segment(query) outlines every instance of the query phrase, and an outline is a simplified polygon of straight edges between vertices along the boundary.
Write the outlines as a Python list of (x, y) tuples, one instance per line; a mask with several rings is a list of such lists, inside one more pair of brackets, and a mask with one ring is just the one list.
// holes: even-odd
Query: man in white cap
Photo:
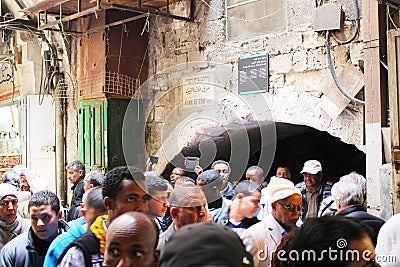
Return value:
[(260, 222), (252, 226), (243, 232), (239, 233), (248, 252), (253, 255), (254, 266), (267, 267), (271, 265), (271, 257), (272, 253), (280, 242), (283, 236), (295, 228), (300, 215), (300, 211), (302, 207), (302, 200), (300, 191), (296, 189), (293, 183), (287, 179), (281, 178), (273, 177), (268, 185), (265, 189), (268, 197), (268, 202), (271, 203), (271, 213), (264, 219)]
[(322, 167), (320, 162), (316, 160), (309, 160), (304, 163), (301, 173), (304, 177), (304, 181), (296, 184), (296, 188), (298, 188), (301, 192), (303, 204), (303, 209), (301, 215), (302, 220), (309, 218), (313, 218), (317, 217), (318, 213), (322, 200), (330, 196), (331, 194), (331, 186), (328, 185), (322, 182), (323, 173), (322, 172)]
[(22, 218), (17, 215), (18, 203), (17, 192), (16, 187), (10, 184), (6, 183), (2, 183), (0, 186), (0, 251), (4, 245), (17, 236), (28, 230), (30, 226), (30, 221)]

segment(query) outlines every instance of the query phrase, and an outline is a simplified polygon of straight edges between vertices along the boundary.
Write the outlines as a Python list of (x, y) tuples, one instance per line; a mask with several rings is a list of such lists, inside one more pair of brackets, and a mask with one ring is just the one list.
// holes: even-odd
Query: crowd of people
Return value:
[(104, 175), (98, 171), (85, 172), (85, 165), (79, 161), (73, 161), (66, 166), (67, 177), (72, 184), (72, 198), (68, 212), (64, 214), (57, 195), (47, 189), (45, 181), (35, 172), (19, 166), (3, 175), (0, 187), (0, 267), (98, 266), (188, 267), (193, 266), (338, 266), (400, 266), (400, 240), (399, 215), (395, 215), (387, 221), (368, 213), (366, 207), (366, 178), (354, 172), (341, 177), (337, 183), (330, 185), (325, 182), (321, 163), (315, 159), (306, 161), (301, 171), (304, 180), (297, 184), (292, 183), (290, 169), (286, 166), (279, 166), (274, 176), (266, 180), (263, 169), (257, 165), (248, 168), (242, 181), (233, 180), (229, 163), (223, 160), (216, 160), (207, 171), (197, 165), (192, 176), (188, 178), (184, 169), (177, 167), (172, 170), (169, 180), (163, 178), (149, 168), (145, 172), (130, 166), (116, 167)]

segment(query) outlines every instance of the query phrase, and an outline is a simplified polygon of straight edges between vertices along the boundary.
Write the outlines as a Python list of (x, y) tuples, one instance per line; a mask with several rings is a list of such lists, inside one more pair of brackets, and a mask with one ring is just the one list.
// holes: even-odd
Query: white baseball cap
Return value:
[(302, 171), (299, 173), (304, 173), (317, 174), (318, 172), (322, 172), (322, 167), (320, 162), (316, 160), (309, 160), (305, 162)]

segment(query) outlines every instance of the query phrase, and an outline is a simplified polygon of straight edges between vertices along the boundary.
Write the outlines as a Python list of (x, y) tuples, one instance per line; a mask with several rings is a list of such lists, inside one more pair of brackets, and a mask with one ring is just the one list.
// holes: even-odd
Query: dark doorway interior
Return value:
[[(365, 153), (359, 150), (356, 146), (344, 143), (338, 138), (333, 136), (326, 132), (319, 131), (311, 127), (278, 122), (275, 122), (274, 126), (276, 130), (276, 142), (275, 155), (270, 163), (260, 162), (261, 145), (265, 149), (273, 149), (273, 142), (267, 144), (260, 142), (260, 129), (266, 125), (270, 128), (272, 124), (266, 123), (261, 124), (255, 123), (249, 123), (245, 125), (250, 146), (247, 167), (254, 165), (265, 166), (271, 167), (268, 170), (264, 168), (264, 173), (268, 178), (274, 175), (277, 167), (281, 165), (290, 167), (293, 182), (297, 183), (303, 179), (300, 172), (305, 161), (311, 159), (316, 159), (320, 161), (322, 165), (324, 174), (324, 180), (329, 180), (336, 182), (341, 176), (349, 173), (355, 171), (365, 176), (366, 164)], [(227, 131), (234, 132), (235, 128), (229, 126), (224, 128), (211, 128), (198, 135), (193, 142), (182, 150), (183, 156), (195, 156), (200, 157), (199, 144), (202, 139), (208, 138), (213, 140), (217, 149), (214, 160), (222, 159), (230, 162), (231, 154), (231, 143)], [(175, 164), (169, 163), (162, 174), (167, 180), (174, 166), (182, 167), (183, 161), (176, 158), (174, 160)], [(242, 167), (240, 171), (234, 169), (237, 164), (231, 164), (232, 171), (231, 180), (244, 179), (244, 172)], [(211, 167), (202, 165), (205, 169)], [(189, 176), (193, 175), (189, 171)]]

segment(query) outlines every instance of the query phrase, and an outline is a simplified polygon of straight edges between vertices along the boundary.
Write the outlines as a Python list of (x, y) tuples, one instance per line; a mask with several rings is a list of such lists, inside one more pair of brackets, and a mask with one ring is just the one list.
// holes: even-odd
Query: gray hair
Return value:
[(205, 195), (201, 188), (198, 186), (193, 186), (187, 185), (189, 186), (175, 186), (175, 187), (171, 193), (169, 200), (169, 203), (170, 207), (176, 207), (180, 208), (187, 207), (193, 207), (202, 206), (206, 204), (207, 203)]
[(343, 175), (340, 179), (340, 182), (350, 182), (355, 183), (360, 185), (363, 193), (363, 195), (365, 195), (366, 189), (366, 178), (359, 174), (355, 172), (352, 172), (348, 174), (344, 176)]
[(96, 170), (91, 170), (84, 178), (84, 180), (91, 184), (95, 187), (102, 186), (105, 177), (100, 171)]
[(257, 171), (258, 169), (259, 173), (258, 175), (257, 172), (256, 173), (257, 176), (260, 180), (263, 176), (263, 172), (264, 173), (262, 168), (258, 166), (252, 166), (248, 168), (246, 172), (248, 171)]
[(86, 209), (91, 208), (103, 212), (107, 211), (107, 210), (104, 204), (103, 199), (102, 192), (102, 188), (100, 187), (96, 187), (89, 190), (84, 194), (86, 194), (86, 198), (84, 200), (84, 204)]
[(218, 161), (214, 161), (211, 166), (212, 169), (214, 169), (214, 166), (218, 164), (223, 164), (227, 166), (228, 168), (228, 174), (232, 173), (231, 172), (231, 169), (229, 163), (227, 161), (221, 160), (216, 160)]
[(12, 185), (16, 187), (18, 187), (18, 183), (20, 176), (19, 174), (13, 171), (6, 171), (2, 176), (2, 181), (3, 183), (7, 183)]
[(361, 186), (357, 183), (344, 181), (339, 181), (341, 182), (335, 183), (332, 187), (331, 192), (333, 199), (337, 200), (341, 206), (342, 206), (346, 207), (351, 205), (362, 204), (364, 199), (364, 198)]
[(74, 169), (76, 171), (82, 170), (82, 176), (85, 176), (85, 165), (79, 160), (75, 160), (77, 161), (73, 161), (69, 163), (66, 167), (67, 171), (69, 169)]

